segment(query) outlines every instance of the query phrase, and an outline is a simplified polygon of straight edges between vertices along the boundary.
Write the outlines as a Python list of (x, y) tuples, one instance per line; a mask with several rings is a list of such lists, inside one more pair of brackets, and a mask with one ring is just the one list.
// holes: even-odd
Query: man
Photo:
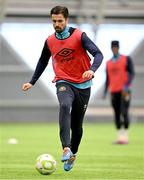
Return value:
[[(30, 82), (23, 84), (22, 89), (25, 91), (31, 88), (36, 82), (43, 72), (47, 65), (50, 57), (52, 56), (52, 62), (53, 68), (55, 75), (53, 82), (56, 83), (58, 102), (59, 100), (59, 110), (60, 108), (59, 117), (60, 134), (60, 138), (62, 145), (63, 151), (63, 155), (61, 161), (64, 162), (64, 170), (67, 171), (71, 170), (74, 164), (76, 158), (76, 154), (82, 137), (83, 130), (82, 126), (85, 112), (86, 111), (90, 95), (90, 88), (92, 84), (92, 78), (94, 77), (94, 73), (99, 67), (102, 62), (103, 56), (101, 52), (97, 47), (88, 37), (86, 33), (82, 32), (78, 29), (67, 26), (69, 13), (67, 7), (57, 6), (52, 9), (50, 13), (55, 33), (48, 37), (45, 42), (42, 53), (33, 76)], [(87, 53), (87, 51), (95, 58), (91, 66), (90, 59)]]
[(118, 131), (118, 138), (116, 142), (118, 144), (128, 144), (128, 132), (127, 132), (129, 127), (130, 121), (128, 112), (130, 104), (131, 96), (130, 86), (132, 82), (134, 75), (134, 70), (133, 63), (130, 57), (129, 56), (121, 55), (119, 52), (119, 41), (112, 41), (111, 44), (111, 48), (113, 53), (113, 57), (106, 63), (106, 80), (104, 96), (106, 95), (107, 89), (108, 87), (110, 92), (111, 98), (111, 103), (114, 111), (114, 115), (116, 127)]

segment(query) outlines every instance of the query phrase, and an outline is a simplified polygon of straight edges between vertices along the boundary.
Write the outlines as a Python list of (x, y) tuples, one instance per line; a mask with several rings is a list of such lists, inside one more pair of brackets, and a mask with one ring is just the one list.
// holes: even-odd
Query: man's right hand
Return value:
[(32, 86), (32, 84), (28, 83), (24, 83), (22, 87), (22, 90), (25, 91), (29, 90)]

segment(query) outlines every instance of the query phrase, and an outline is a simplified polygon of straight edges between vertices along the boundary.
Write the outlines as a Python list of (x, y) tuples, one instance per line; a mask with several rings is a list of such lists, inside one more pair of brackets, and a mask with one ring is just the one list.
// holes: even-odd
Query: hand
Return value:
[(123, 89), (122, 93), (122, 97), (125, 101), (129, 101), (130, 99), (130, 91), (124, 91)]
[(32, 86), (32, 84), (28, 83), (24, 83), (22, 87), (22, 90), (25, 91), (29, 90)]
[(92, 79), (94, 76), (94, 72), (91, 70), (87, 70), (89, 71), (85, 71), (82, 76), (83, 79)]
[(123, 91), (128, 92), (129, 91), (129, 87), (130, 86), (126, 85), (123, 87)]

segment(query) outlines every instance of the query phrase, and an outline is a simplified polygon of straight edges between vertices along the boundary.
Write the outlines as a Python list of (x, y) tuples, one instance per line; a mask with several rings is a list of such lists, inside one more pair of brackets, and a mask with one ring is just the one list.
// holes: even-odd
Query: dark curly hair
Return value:
[(68, 8), (63, 6), (55, 6), (55, 7), (51, 9), (50, 14), (52, 17), (52, 14), (61, 14), (66, 18), (68, 18), (69, 15)]

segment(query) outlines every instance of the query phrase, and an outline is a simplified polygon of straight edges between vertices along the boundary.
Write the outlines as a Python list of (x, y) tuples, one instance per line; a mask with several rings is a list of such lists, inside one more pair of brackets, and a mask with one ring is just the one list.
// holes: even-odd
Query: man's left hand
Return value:
[(92, 79), (94, 76), (94, 72), (91, 70), (87, 70), (89, 71), (85, 71), (82, 76), (84, 79)]

